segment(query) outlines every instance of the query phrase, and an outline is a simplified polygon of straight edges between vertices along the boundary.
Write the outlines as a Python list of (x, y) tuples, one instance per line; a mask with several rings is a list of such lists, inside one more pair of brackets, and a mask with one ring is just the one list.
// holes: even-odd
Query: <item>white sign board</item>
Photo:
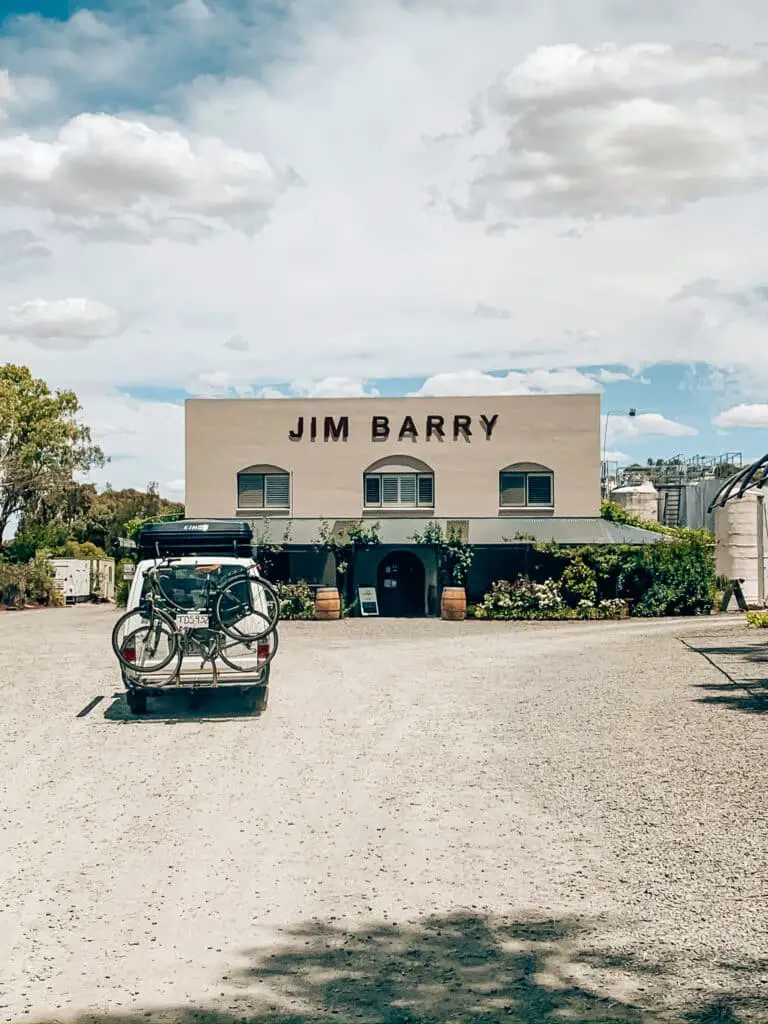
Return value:
[(379, 612), (376, 587), (358, 587), (358, 593), (361, 616), (378, 616)]

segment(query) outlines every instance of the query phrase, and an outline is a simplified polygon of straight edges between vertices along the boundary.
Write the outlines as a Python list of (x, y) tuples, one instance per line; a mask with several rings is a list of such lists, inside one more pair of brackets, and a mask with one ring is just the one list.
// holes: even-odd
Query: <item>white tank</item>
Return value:
[(659, 516), (659, 498), (658, 491), (649, 479), (641, 484), (624, 486), (613, 490), (610, 494), (610, 500), (621, 506), (625, 511), (646, 521), (658, 522)]
[(716, 570), (719, 575), (732, 579), (743, 579), (742, 588), (747, 604), (754, 607), (759, 605), (760, 594), (758, 580), (759, 567), (758, 552), (758, 517), (761, 511), (763, 538), (763, 580), (766, 578), (766, 555), (768, 551), (768, 540), (766, 536), (766, 504), (758, 505), (758, 496), (763, 492), (747, 491), (743, 498), (730, 501), (723, 507), (716, 509), (715, 517), (716, 551)]

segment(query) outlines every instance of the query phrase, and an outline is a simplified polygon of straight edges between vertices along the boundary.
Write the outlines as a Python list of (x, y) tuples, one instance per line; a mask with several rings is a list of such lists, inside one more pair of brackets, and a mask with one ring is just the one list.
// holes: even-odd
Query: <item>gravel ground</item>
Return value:
[[(176, 695), (153, 701), (147, 718), (131, 719), (108, 643), (114, 610), (88, 607), (0, 616), (0, 1020), (232, 1022), (408, 1021), (414, 1022), (694, 1021), (704, 1024), (768, 1021), (768, 813), (766, 806), (768, 671), (752, 634), (730, 619), (614, 624), (454, 624), (422, 620), (284, 624), (267, 708), (254, 708), (232, 693), (213, 694), (194, 712)], [(97, 696), (105, 698), (81, 718), (77, 714)]]

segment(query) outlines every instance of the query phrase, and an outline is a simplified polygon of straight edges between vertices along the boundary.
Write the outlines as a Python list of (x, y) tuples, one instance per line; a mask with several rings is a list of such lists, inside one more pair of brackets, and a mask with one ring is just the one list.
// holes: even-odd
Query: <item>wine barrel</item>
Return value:
[(460, 621), (466, 619), (466, 593), (463, 587), (445, 587), (442, 592), (441, 601), (441, 616), (443, 620)]
[(315, 600), (315, 606), (316, 618), (322, 620), (332, 620), (341, 618), (341, 604), (339, 592), (337, 588), (327, 587), (317, 589)]

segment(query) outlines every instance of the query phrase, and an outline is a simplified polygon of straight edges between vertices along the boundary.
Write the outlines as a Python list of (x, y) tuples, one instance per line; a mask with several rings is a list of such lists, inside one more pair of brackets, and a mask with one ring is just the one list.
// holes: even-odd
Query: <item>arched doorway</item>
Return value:
[(377, 577), (379, 608), (380, 614), (384, 617), (410, 617), (423, 615), (425, 607), (425, 568), (421, 560), (416, 554), (406, 551), (394, 551), (383, 558), (379, 565)]

